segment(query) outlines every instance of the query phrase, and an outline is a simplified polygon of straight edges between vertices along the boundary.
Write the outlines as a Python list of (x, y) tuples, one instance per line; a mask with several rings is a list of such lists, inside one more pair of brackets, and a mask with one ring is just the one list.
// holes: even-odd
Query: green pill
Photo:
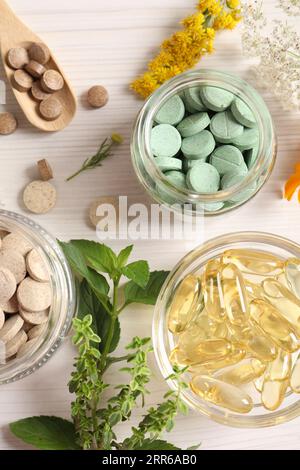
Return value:
[(160, 108), (155, 117), (155, 121), (159, 124), (164, 124), (177, 125), (184, 118), (185, 112), (185, 107), (183, 102), (181, 98), (177, 95), (172, 97)]
[(177, 154), (180, 149), (182, 140), (180, 134), (175, 127), (168, 124), (160, 124), (151, 129), (151, 133), (150, 144), (152, 152), (156, 157), (172, 157)]
[(187, 175), (187, 184), (189, 188), (197, 192), (202, 193), (214, 193), (219, 190), (220, 180), (220, 176), (217, 170), (210, 164), (203, 162), (199, 162), (198, 164), (193, 166), (189, 171)]
[(168, 157), (155, 157), (155, 162), (161, 171), (164, 172), (172, 170), (182, 170), (182, 161), (176, 158)]
[(178, 187), (183, 188), (187, 188), (186, 181), (186, 179), (185, 174), (179, 171), (167, 171), (165, 174), (165, 175), (171, 183)]
[(210, 120), (209, 115), (205, 112), (199, 112), (201, 113), (194, 114), (185, 118), (178, 124), (177, 129), (180, 133), (182, 137), (189, 137), (194, 135), (200, 132), (210, 125)]
[(224, 111), (229, 108), (232, 103), (234, 99), (234, 94), (224, 89), (218, 87), (208, 86), (203, 86), (200, 90), (200, 94), (203, 104), (209, 109), (216, 112), (220, 112)]
[(255, 118), (251, 110), (247, 104), (242, 100), (240, 98), (236, 98), (233, 102), (231, 106), (231, 110), (236, 120), (241, 124), (246, 127), (251, 128), (255, 127), (257, 123), (256, 122)]
[[(221, 176), (227, 173), (232, 171), (241, 166), (246, 166), (244, 160), (243, 155), (240, 150), (235, 147), (231, 145), (222, 145), (214, 150), (210, 158), (210, 162), (218, 171)], [(247, 166), (246, 169), (247, 172)]]
[[(245, 179), (245, 175), (237, 172), (232, 172), (223, 176), (221, 182), (221, 186), (223, 190), (229, 189), (241, 183)], [(236, 194), (231, 196), (228, 201), (233, 203), (238, 202), (242, 202), (250, 198), (253, 194), (257, 186), (256, 182), (253, 182), (245, 188)]]
[(245, 150), (244, 157), (245, 161), (249, 170), (253, 167), (257, 159), (258, 155), (258, 147), (255, 147), (246, 151)]
[(224, 207), (224, 202), (220, 201), (222, 202), (215, 202), (207, 203), (203, 204), (203, 207), (204, 211), (209, 212), (216, 212), (220, 210)]
[(187, 137), (182, 140), (181, 150), (185, 157), (189, 159), (196, 160), (203, 159), (212, 153), (215, 147), (215, 141), (212, 133), (207, 130), (200, 131), (201, 132), (190, 137)]
[(239, 136), (233, 139), (232, 142), (234, 145), (242, 151), (249, 150), (249, 149), (257, 147), (259, 143), (259, 133), (257, 129), (253, 129), (245, 129), (243, 133)]
[(200, 97), (200, 88), (198, 87), (194, 87), (184, 90), (184, 100), (186, 105), (192, 109), (193, 109), (197, 111), (204, 111), (207, 109), (206, 108), (202, 101)]
[(233, 143), (234, 140), (243, 134), (244, 130), (244, 127), (236, 121), (230, 110), (226, 111), (215, 114), (211, 120), (210, 129), (217, 142), (224, 143)]
[(207, 157), (206, 157), (202, 159), (193, 160), (185, 158), (183, 160), (183, 171), (186, 173), (195, 165), (202, 162), (206, 162)]

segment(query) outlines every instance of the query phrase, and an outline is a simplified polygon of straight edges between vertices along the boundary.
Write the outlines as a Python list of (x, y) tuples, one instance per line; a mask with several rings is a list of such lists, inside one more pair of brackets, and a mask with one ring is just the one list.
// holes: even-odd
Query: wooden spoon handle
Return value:
[(0, 39), (3, 35), (3, 33), (5, 33), (9, 30), (13, 31), (13, 29), (16, 25), (16, 22), (20, 22), (20, 21), (16, 16), (5, 0), (0, 0)]

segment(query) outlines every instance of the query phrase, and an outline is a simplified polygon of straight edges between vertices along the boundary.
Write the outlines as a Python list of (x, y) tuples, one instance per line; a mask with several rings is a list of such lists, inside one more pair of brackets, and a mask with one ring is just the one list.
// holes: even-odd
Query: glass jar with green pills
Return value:
[(272, 118), (264, 101), (257, 91), (238, 76), (223, 72), (205, 69), (184, 73), (167, 82), (149, 97), (138, 116), (132, 138), (132, 154), (134, 167), (140, 181), (153, 198), (160, 203), (177, 208), (188, 207), (191, 211), (208, 215), (220, 214), (237, 207), (249, 200), (259, 191), (270, 175), (276, 158), (276, 139)]

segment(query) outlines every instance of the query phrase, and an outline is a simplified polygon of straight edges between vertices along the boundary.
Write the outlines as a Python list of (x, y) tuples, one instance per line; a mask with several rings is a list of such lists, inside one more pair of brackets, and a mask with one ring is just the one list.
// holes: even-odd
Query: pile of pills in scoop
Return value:
[[(172, 96), (157, 112), (151, 134), (151, 149), (157, 165), (169, 180), (176, 186), (183, 187), (199, 193), (215, 193), (221, 190), (225, 190), (241, 182), (254, 164), (258, 154), (259, 134), (256, 121), (252, 112), (246, 103), (232, 93), (224, 89), (212, 86), (202, 86), (185, 89), (180, 95)], [(236, 203), (246, 198), (244, 192), (234, 196)], [(256, 188), (247, 188), (248, 191)]]
[(168, 329), (174, 336), (175, 347), (170, 354), (170, 360), (173, 365), (188, 366), (190, 388), (199, 397), (211, 403), (238, 413), (250, 413), (255, 402), (270, 411), (278, 409), (289, 392), (300, 393), (300, 259), (283, 259), (267, 252), (239, 249), (229, 249), (216, 258), (209, 260), (200, 273), (190, 274), (184, 278), (175, 291), (168, 313)]
[(22, 236), (17, 233), (1, 231), (3, 237), (0, 241), (0, 364), (12, 359), (22, 357), (32, 349), (42, 334), (46, 331), (52, 299), (52, 292), (48, 268), (37, 249)]
[(51, 58), (49, 49), (45, 44), (39, 43), (32, 43), (28, 50), (22, 47), (18, 47), (10, 49), (7, 56), (7, 62), (10, 67), (15, 70), (13, 77), (13, 84), (14, 88), (23, 93), (30, 92), (33, 99), (39, 102), (39, 112), (42, 118), (48, 121), (56, 120), (62, 113), (63, 108), (60, 100), (53, 94), (63, 89), (64, 85), (64, 80), (61, 74), (56, 70), (46, 68)]

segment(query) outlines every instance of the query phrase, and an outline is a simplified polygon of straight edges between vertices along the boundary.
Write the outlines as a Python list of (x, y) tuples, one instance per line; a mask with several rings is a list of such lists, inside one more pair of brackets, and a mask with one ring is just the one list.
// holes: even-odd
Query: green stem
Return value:
[(85, 170), (82, 168), (75, 173), (66, 179), (66, 182), (69, 182), (70, 181), (83, 172)]
[(113, 338), (114, 333), (115, 325), (118, 315), (117, 305), (118, 299), (118, 288), (119, 280), (115, 281), (114, 282), (113, 299), (113, 303), (111, 315), (111, 321), (108, 333), (107, 339), (104, 350), (103, 351), (101, 359), (101, 370), (103, 371), (106, 369), (107, 357), (110, 351), (110, 349)]

